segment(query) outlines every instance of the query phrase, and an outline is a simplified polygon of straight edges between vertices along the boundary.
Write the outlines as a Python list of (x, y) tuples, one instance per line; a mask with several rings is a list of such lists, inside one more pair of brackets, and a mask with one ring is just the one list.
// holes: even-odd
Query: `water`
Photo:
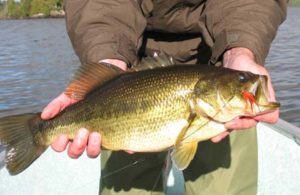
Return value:
[(288, 18), (283, 25), (281, 25), (276, 38), (274, 41), (266, 62), (266, 66), (270, 71), (273, 81), (276, 92), (277, 98), (282, 104), (281, 110), (280, 117), (300, 127), (300, 60), (300, 30), (300, 8), (289, 8), (288, 13)]
[(66, 34), (65, 24), (63, 19), (50, 19), (46, 20), (16, 20), (0, 21), (0, 101), (0, 116), (16, 113), (38, 111), (63, 90), (71, 77), (72, 72), (78, 67), (79, 63), (78, 59), (73, 51), (68, 37)]
[[(65, 24), (63, 19), (43, 19), (39, 20), (16, 20), (0, 21), (0, 112), (0, 116), (25, 112), (39, 111), (53, 98), (62, 92), (71, 77), (71, 75), (79, 65), (79, 61), (73, 51), (68, 37), (66, 33)], [(286, 120), (300, 127), (300, 42), (300, 33), (299, 29), (300, 23), (300, 8), (289, 8), (288, 14), (288, 18), (280, 28), (267, 59), (266, 66), (270, 71), (273, 80), (278, 100), (282, 103), (281, 112), (281, 117)]]

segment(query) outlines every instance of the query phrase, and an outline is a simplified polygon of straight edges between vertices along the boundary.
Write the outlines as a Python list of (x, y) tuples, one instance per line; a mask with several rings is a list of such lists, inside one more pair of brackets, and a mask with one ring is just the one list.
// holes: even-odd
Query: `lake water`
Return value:
[[(64, 19), (41, 19), (39, 20), (6, 20), (0, 21), (0, 117), (11, 114), (26, 112), (39, 111), (53, 98), (63, 91), (71, 76), (74, 71), (79, 65), (79, 61), (74, 53), (67, 35), (65, 27)], [(270, 70), (278, 99), (282, 104), (280, 117), (300, 127), (300, 21), (300, 8), (289, 8), (288, 14), (288, 18), (280, 28), (267, 59), (266, 67)]]

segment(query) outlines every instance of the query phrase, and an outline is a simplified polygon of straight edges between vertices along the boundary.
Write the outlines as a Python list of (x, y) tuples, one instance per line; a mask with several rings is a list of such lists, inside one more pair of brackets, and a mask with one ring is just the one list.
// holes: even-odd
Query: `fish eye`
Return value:
[(244, 73), (240, 73), (239, 76), (239, 81), (243, 83), (245, 83), (249, 81), (249, 79), (248, 75)]

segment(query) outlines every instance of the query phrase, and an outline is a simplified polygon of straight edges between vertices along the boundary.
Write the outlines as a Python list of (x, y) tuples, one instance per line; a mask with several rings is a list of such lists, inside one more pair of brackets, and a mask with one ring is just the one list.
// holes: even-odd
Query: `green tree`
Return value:
[(25, 15), (26, 17), (30, 16), (31, 2), (31, 0), (21, 0), (21, 7), (22, 11)]
[(15, 0), (8, 0), (7, 3), (7, 17), (12, 18), (19, 18), (24, 16), (25, 15), (22, 9), (21, 8), (20, 3), (18, 2), (13, 1)]
[(45, 16), (49, 16), (51, 11), (58, 11), (62, 10), (63, 6), (63, 0), (21, 0), (17, 2), (14, 0), (8, 0), (5, 2), (0, 2), (0, 18), (20, 18), (33, 16), (40, 13), (44, 15)]
[(57, 0), (32, 0), (31, 3), (30, 16), (32, 16), (36, 14), (42, 13), (46, 16), (48, 16), (50, 15), (50, 11), (54, 9), (56, 5)]
[(289, 0), (289, 6), (300, 6), (300, 0)]

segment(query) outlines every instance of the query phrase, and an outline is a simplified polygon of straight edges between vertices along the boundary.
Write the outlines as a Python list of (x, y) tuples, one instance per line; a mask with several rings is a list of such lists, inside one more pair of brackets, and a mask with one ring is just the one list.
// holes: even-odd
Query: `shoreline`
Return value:
[(0, 21), (3, 21), (8, 20), (6, 21), (13, 20), (31, 20), (46, 19), (62, 19), (66, 17), (64, 16), (42, 16), (40, 17), (22, 17), (18, 18), (14, 17), (0, 17)]
[(28, 20), (43, 19), (56, 19), (65, 18), (65, 15), (60, 15), (62, 16), (35, 16), (21, 17), (17, 18), (19, 17), (0, 17), (0, 21), (3, 20)]
[(49, 14), (42, 13), (38, 13), (31, 16), (23, 16), (19, 17), (7, 16), (3, 16), (5, 15), (0, 16), (0, 20), (18, 20), (35, 19), (45, 19), (50, 18), (48, 19), (53, 18), (63, 18), (65, 17), (65, 13), (64, 10), (60, 9), (62, 10), (51, 10)]
[[(65, 17), (65, 13), (64, 10), (54, 10), (50, 12), (50, 15), (46, 15), (42, 13), (39, 13), (32, 16), (22, 17), (10, 17), (0, 16), (0, 20), (21, 20), (38, 19), (48, 19), (63, 18)], [(295, 4), (297, 5), (289, 6), (288, 5), (288, 9), (300, 9), (300, 4)]]

